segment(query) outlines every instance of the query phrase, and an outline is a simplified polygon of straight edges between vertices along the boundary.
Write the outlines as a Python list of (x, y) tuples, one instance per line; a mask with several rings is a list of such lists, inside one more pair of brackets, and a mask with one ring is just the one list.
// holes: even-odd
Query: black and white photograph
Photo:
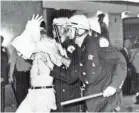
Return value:
[(139, 112), (139, 0), (35, 0), (26, 1), (6, 0), (0, 0), (0, 17), (1, 55), (0, 53), (1, 60), (0, 93), (0, 113), (36, 113), (75, 112), (85, 113), (94, 112), (110, 112), (114, 113), (119, 112)]

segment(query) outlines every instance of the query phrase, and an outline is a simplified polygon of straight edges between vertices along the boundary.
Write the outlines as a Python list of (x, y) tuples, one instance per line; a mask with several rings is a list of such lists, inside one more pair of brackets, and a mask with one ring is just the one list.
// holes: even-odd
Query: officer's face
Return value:
[(84, 34), (86, 31), (85, 29), (80, 29), (80, 28), (76, 30), (76, 38), (77, 38)]
[(68, 29), (67, 36), (69, 39), (74, 39), (75, 37), (75, 32), (76, 28), (69, 26), (66, 28)]
[(68, 30), (65, 26), (61, 26), (59, 27), (58, 27), (61, 38), (61, 41), (62, 43), (67, 39), (68, 35), (67, 36), (68, 32)]

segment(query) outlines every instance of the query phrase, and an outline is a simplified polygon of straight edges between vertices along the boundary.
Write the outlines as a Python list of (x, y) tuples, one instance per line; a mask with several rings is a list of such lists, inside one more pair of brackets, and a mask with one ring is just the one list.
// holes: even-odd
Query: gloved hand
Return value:
[(108, 97), (114, 95), (116, 92), (116, 88), (112, 87), (113, 86), (108, 86), (103, 92), (103, 96), (106, 97)]
[(99, 41), (99, 46), (102, 47), (108, 47), (109, 46), (109, 42), (105, 37), (101, 37)]

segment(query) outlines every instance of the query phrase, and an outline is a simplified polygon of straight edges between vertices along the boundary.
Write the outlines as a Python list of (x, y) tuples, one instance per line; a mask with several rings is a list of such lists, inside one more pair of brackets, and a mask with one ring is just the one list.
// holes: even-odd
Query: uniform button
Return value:
[(77, 70), (74, 71), (77, 72)]
[(88, 84), (90, 83), (86, 80), (86, 82), (84, 83)]
[(92, 67), (95, 67), (96, 66), (94, 62), (92, 63)]
[(86, 75), (86, 73), (84, 72), (81, 74)]
[(94, 59), (94, 55), (88, 55), (88, 60), (93, 60)]
[(84, 64), (80, 63), (80, 67), (84, 66), (82, 65)]
[(61, 90), (64, 92), (65, 92), (65, 89)]
[(64, 65), (62, 68), (65, 69)]
[(95, 73), (96, 72), (92, 72), (93, 76)]

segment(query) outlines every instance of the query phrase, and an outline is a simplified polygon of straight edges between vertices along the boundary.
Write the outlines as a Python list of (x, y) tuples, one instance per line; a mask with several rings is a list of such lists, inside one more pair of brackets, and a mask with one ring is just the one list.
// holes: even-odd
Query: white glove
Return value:
[(106, 97), (108, 97), (114, 95), (116, 92), (116, 88), (109, 86), (103, 91), (103, 96)]
[(99, 46), (102, 47), (108, 47), (109, 46), (109, 42), (105, 37), (101, 37), (99, 41)]

